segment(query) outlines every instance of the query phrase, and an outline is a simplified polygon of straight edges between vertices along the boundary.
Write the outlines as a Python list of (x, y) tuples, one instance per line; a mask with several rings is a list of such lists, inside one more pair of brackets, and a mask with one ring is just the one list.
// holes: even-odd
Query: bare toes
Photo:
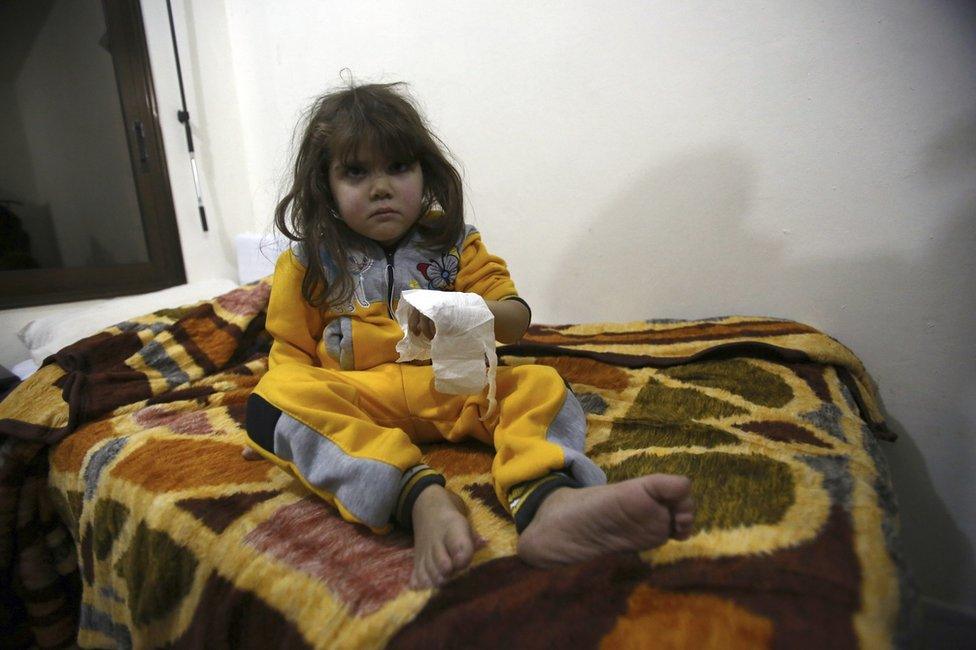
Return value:
[(451, 556), (453, 570), (457, 571), (466, 568), (470, 562), (473, 552), (469, 544), (467, 547), (458, 548), (452, 551)]
[(411, 582), (414, 589), (419, 590), (424, 590), (429, 588), (433, 585), (430, 577), (430, 573), (427, 566), (427, 557), (422, 557), (417, 561)]
[(677, 527), (682, 527), (689, 528), (693, 523), (694, 518), (692, 514), (688, 513), (676, 513), (674, 516), (675, 523)]
[(665, 503), (676, 509), (683, 509), (690, 506), (691, 480), (685, 476), (666, 474), (655, 474), (643, 477), (643, 485), (648, 494), (657, 501)]
[(421, 570), (419, 581), (419, 586), (421, 590), (428, 589), (437, 586), (433, 579), (433, 575), (428, 566), (425, 565)]
[(414, 590), (420, 590), (424, 589), (420, 575), (419, 570), (417, 566), (415, 566), (409, 584), (410, 588)]
[(451, 573), (452, 567), (452, 559), (443, 545), (439, 544), (435, 548), (432, 566), (436, 572), (439, 579), (437, 585), (447, 576)]
[(470, 535), (467, 531), (460, 531), (457, 533), (449, 536), (446, 544), (448, 553), (454, 570), (459, 570), (465, 568), (470, 561), (473, 554), (473, 542)]

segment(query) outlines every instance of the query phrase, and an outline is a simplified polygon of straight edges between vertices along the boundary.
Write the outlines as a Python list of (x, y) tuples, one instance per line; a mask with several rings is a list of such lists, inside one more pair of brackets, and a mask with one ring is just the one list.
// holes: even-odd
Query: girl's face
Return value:
[(392, 247), (420, 218), (424, 191), (422, 170), (418, 161), (403, 161), (391, 160), (382, 154), (368, 153), (355, 156), (344, 164), (335, 160), (329, 167), (329, 182), (332, 193), (337, 203), (340, 217), (354, 232), (371, 239), (386, 247)]

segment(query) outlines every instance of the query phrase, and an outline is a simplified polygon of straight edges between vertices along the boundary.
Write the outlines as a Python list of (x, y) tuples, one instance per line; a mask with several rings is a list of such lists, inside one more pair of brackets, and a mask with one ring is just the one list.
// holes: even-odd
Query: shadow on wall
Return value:
[[(901, 508), (902, 540), (908, 562), (924, 594), (975, 609), (976, 573), (972, 543), (957, 522), (968, 521), (967, 502), (956, 495), (955, 512), (949, 511), (931, 476), (953, 476), (939, 483), (956, 487), (974, 473), (974, 432), (966, 411), (966, 388), (976, 385), (972, 357), (960, 359), (959, 349), (971, 344), (976, 312), (976, 292), (952, 289), (976, 286), (976, 195), (965, 196), (950, 218), (948, 231), (931, 233), (919, 256), (881, 255), (833, 259), (797, 258), (787, 255), (790, 233), (776, 229), (773, 239), (744, 225), (755, 195), (756, 166), (746, 147), (722, 145), (677, 158), (650, 170), (631, 192), (605, 207), (573, 247), (569, 245), (559, 273), (543, 295), (563, 295), (583, 278), (597, 300), (590, 308), (612, 320), (670, 317), (691, 318), (733, 314), (778, 316), (806, 322), (842, 339), (863, 359), (896, 411), (887, 415), (899, 442), (885, 447)], [(960, 168), (971, 176), (976, 166), (976, 119), (970, 119), (939, 137), (919, 166), (922, 180), (935, 186), (950, 181), (958, 188)], [(606, 265), (607, 248), (613, 250), (612, 260), (646, 260), (647, 282), (620, 281), (622, 274), (632, 274), (638, 269)], [(930, 457), (956, 460), (956, 468), (928, 468), (915, 440), (924, 440)], [(647, 213), (644, 224), (620, 216)], [(897, 417), (912, 421), (912, 432), (902, 426)], [(745, 294), (742, 287), (755, 287), (753, 294)]]

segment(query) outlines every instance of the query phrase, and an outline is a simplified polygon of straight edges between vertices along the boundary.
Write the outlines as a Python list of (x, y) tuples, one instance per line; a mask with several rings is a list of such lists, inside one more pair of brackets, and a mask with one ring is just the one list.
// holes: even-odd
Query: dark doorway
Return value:
[(17, 0), (0, 2), (0, 230), (0, 309), (144, 292), (184, 283), (185, 277), (169, 181), (165, 163), (139, 0), (106, 0), (101, 4), (71, 0)]

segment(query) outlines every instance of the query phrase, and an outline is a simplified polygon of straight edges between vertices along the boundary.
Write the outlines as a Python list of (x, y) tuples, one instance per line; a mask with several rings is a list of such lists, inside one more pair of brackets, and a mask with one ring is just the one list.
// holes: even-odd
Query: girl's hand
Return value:
[(432, 340), (435, 334), (435, 326), (433, 321), (415, 309), (410, 309), (408, 324), (410, 332), (416, 336), (422, 335), (429, 340)]
[(494, 327), (496, 340), (504, 344), (516, 344), (526, 331), (530, 323), (530, 313), (528, 308), (522, 303), (516, 300), (504, 300), (502, 301), (486, 301), (488, 308), (492, 313), (495, 319)]

